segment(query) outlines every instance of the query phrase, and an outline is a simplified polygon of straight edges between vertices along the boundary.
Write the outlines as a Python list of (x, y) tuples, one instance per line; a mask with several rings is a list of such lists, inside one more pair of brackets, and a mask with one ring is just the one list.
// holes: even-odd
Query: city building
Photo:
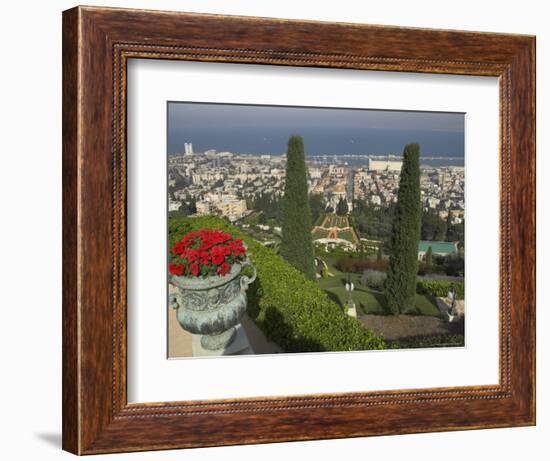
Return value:
[(229, 196), (225, 196), (220, 200), (214, 203), (214, 205), (222, 215), (227, 217), (231, 220), (239, 219), (246, 213), (247, 209), (246, 201), (244, 200)]
[(193, 155), (193, 148), (192, 143), (185, 143), (184, 146), (185, 154), (188, 155)]
[(176, 201), (169, 200), (168, 206), (168, 210), (169, 212), (176, 211), (180, 208), (181, 208), (181, 203)]
[(196, 206), (198, 215), (205, 215), (217, 212), (233, 221), (242, 217), (246, 214), (247, 210), (246, 200), (240, 199), (233, 195), (229, 195), (209, 193), (205, 195), (204, 200), (197, 201)]
[[(215, 154), (191, 155), (193, 149), (191, 143), (186, 143), (187, 154), (173, 154), (168, 157), (168, 178), (172, 200), (184, 202), (191, 198), (197, 201), (197, 215), (213, 214), (237, 221), (256, 210), (246, 207), (262, 196), (267, 196), (274, 200), (281, 197), (284, 192), (286, 171), (286, 155), (243, 154), (220, 151)], [(343, 164), (341, 156), (321, 156), (318, 160), (306, 159), (309, 174), (308, 187), (311, 192), (322, 196), (324, 210), (336, 210), (340, 198), (346, 200), (350, 211), (356, 199), (375, 207), (386, 207), (397, 201), (401, 163), (397, 157), (389, 157), (385, 160), (372, 160), (365, 155), (362, 162)], [(420, 184), (423, 207), (451, 224), (464, 224), (464, 184), (464, 168), (443, 166), (421, 166)], [(169, 209), (174, 210), (177, 204), (171, 204)]]
[(385, 171), (400, 172), (402, 165), (403, 161), (383, 160), (374, 160), (371, 158), (369, 158), (369, 171), (373, 171), (380, 172)]
[(210, 208), (211, 203), (209, 201), (203, 200), (202, 201), (198, 201), (196, 202), (196, 206), (197, 214), (200, 215), (207, 215), (211, 213), (211, 206)]

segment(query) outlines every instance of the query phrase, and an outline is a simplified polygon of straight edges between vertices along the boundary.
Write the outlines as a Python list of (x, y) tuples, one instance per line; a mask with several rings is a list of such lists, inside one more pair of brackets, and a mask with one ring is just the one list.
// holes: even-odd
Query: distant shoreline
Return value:
[[(306, 161), (322, 164), (334, 164), (336, 158), (338, 164), (346, 164), (354, 166), (368, 165), (369, 159), (378, 160), (400, 161), (402, 156), (393, 154), (384, 155), (378, 154), (314, 154), (306, 155)], [(464, 157), (458, 156), (448, 156), (431, 154), (433, 155), (420, 156), (421, 167), (449, 167), (453, 166), (460, 167), (464, 167)], [(276, 157), (284, 155), (284, 153), (242, 153), (232, 152), (233, 155), (244, 156), (254, 156), (258, 157), (263, 156)], [(182, 153), (172, 153), (168, 156), (185, 155)], [(204, 155), (204, 153), (195, 153), (192, 155), (199, 156)]]

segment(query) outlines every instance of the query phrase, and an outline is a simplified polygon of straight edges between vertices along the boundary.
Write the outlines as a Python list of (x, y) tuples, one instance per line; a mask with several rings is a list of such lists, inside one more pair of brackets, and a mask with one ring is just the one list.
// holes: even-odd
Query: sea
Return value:
[[(307, 156), (306, 160), (321, 164), (344, 164), (357, 167), (368, 166), (369, 159), (378, 160), (401, 161), (403, 157), (397, 156), (382, 156), (360, 155), (356, 154), (352, 155), (341, 154), (339, 155), (319, 155)], [(432, 156), (422, 157), (421, 155), (420, 160), (421, 167), (464, 167), (464, 157), (454, 157)]]

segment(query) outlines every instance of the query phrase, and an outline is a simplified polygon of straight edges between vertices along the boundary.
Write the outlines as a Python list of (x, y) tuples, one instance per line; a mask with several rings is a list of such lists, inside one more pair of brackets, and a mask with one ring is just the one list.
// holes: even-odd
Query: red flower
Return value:
[(242, 240), (236, 240), (229, 242), (231, 249), (231, 250), (235, 256), (239, 256), (245, 254), (245, 248), (244, 248)]
[(220, 244), (232, 239), (231, 235), (218, 230), (213, 232), (212, 233), (212, 239), (215, 244)]
[(182, 241), (175, 243), (172, 249), (172, 252), (177, 255), (178, 255), (182, 254), (185, 250), (185, 246)]
[(231, 251), (229, 247), (224, 245), (219, 245), (214, 247), (213, 247), (211, 251), (212, 257), (212, 261), (217, 265), (222, 263), (226, 256), (228, 256), (231, 252)]
[(182, 265), (171, 263), (169, 265), (169, 270), (171, 274), (176, 276), (180, 276), (184, 274), (184, 266)]
[(175, 243), (171, 249), (172, 255), (177, 257), (169, 264), (169, 270), (171, 274), (176, 275), (201, 276), (201, 274), (209, 274), (216, 273), (220, 275), (224, 275), (231, 271), (231, 265), (235, 262), (241, 261), (246, 254), (246, 249), (241, 239), (234, 239), (231, 234), (218, 230), (213, 230), (205, 229), (186, 234), (180, 241)]
[(205, 250), (209, 250), (214, 244), (213, 240), (209, 237), (203, 237), (201, 244), (200, 249)]
[(199, 250), (198, 253), (198, 257), (201, 264), (206, 265), (210, 262), (211, 257), (208, 251), (204, 250)]
[(187, 255), (187, 259), (191, 262), (192, 262), (196, 261), (199, 257), (199, 251), (197, 250), (190, 250)]
[(185, 236), (181, 241), (182, 245), (186, 248), (190, 247), (194, 242), (195, 238), (195, 234), (193, 233)]
[(199, 275), (200, 274), (200, 270), (199, 265), (198, 263), (192, 263), (190, 267), (192, 273), (195, 277)]
[(212, 263), (218, 266), (223, 263), (225, 262), (225, 258), (223, 255), (219, 254), (216, 254), (212, 256)]
[(230, 267), (228, 263), (225, 262), (219, 266), (217, 270), (218, 274), (221, 275), (225, 275), (230, 271)]

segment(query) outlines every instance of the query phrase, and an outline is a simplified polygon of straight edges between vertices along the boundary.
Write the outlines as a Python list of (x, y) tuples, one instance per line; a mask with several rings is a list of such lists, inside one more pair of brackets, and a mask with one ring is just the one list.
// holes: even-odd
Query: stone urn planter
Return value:
[[(176, 310), (177, 319), (182, 328), (191, 333), (201, 335), (201, 345), (204, 349), (215, 351), (227, 348), (233, 342), (236, 331), (235, 326), (238, 325), (247, 308), (247, 300), (246, 291), (248, 287), (256, 278), (256, 270), (248, 258), (241, 262), (233, 264), (229, 272), (224, 275), (212, 275), (201, 278), (171, 275), (169, 280), (175, 290), (169, 296), (170, 306)], [(243, 269), (248, 266), (252, 268), (252, 273), (250, 277), (242, 274)]]

